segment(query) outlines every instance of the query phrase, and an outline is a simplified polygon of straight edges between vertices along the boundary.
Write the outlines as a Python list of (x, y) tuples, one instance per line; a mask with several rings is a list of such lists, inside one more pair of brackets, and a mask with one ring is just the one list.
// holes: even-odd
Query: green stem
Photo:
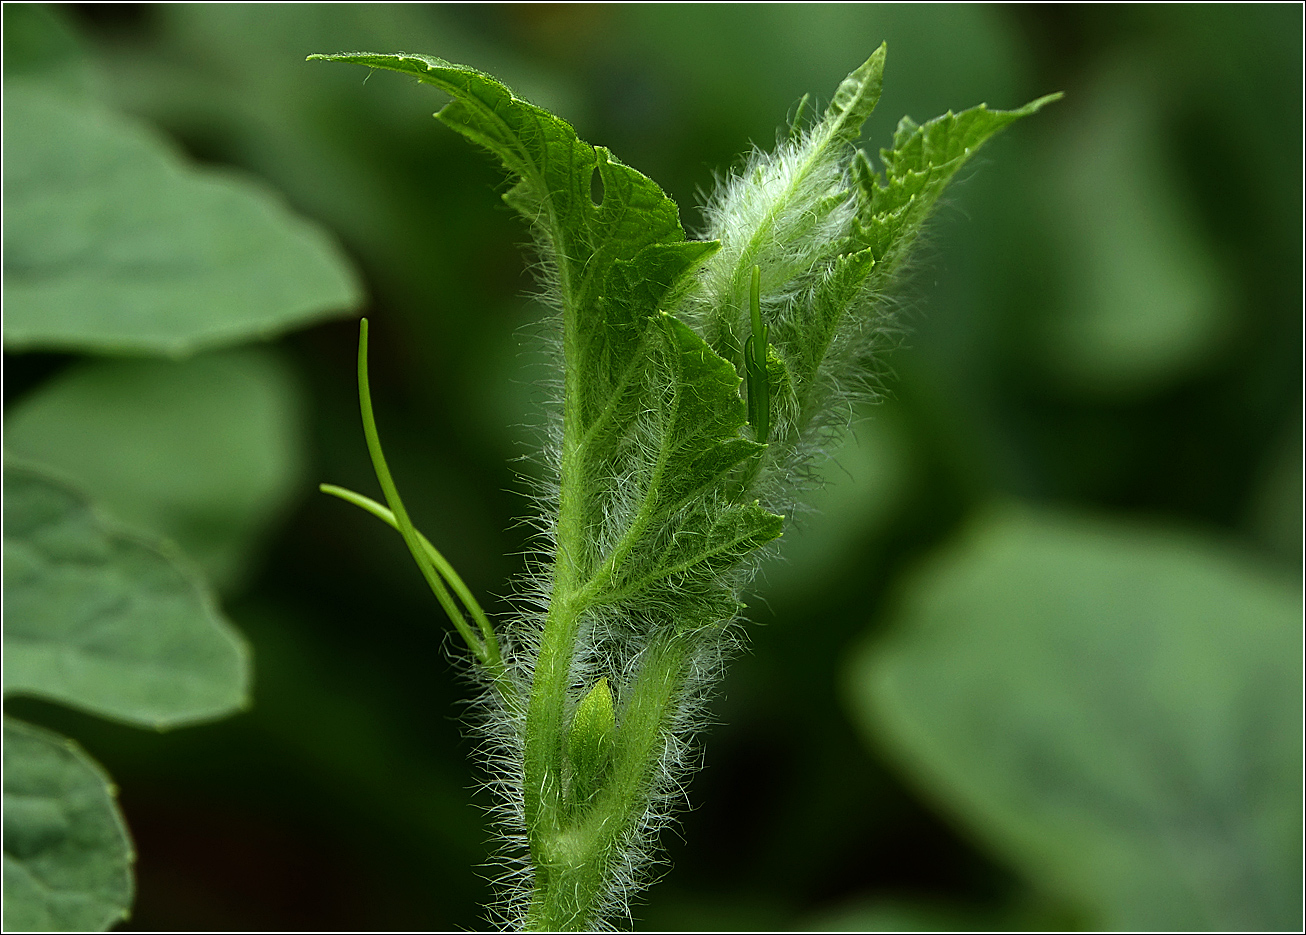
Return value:
[[(523, 735), (523, 815), (535, 876), (536, 894), (548, 876), (548, 852), (563, 827), (563, 787), (567, 707), (571, 664), (584, 605), (578, 598), (581, 565), (587, 561), (586, 548), (584, 474), (585, 448), (579, 404), (580, 394), (578, 367), (568, 364), (564, 369), (563, 447), (559, 471), (559, 510), (555, 538), (554, 579), (535, 663)], [(563, 305), (563, 350), (565, 361), (574, 362), (580, 355), (577, 313), (578, 296), (571, 278), (564, 243), (555, 243)]]
[(630, 687), (618, 721), (611, 769), (601, 789), (589, 805), (578, 808), (566, 825), (531, 847), (535, 865), (534, 888), (525, 928), (540, 931), (573, 931), (585, 929), (596, 920), (598, 907), (609, 886), (613, 862), (646, 813), (652, 775), (663, 746), (663, 733), (683, 682), (689, 635), (671, 634), (653, 640), (644, 653), (644, 662)]

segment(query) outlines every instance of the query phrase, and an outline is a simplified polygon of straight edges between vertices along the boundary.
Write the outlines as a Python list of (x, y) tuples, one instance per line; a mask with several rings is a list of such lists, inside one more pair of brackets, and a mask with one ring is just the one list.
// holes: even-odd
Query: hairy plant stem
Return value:
[[(622, 842), (645, 811), (651, 767), (659, 755), (660, 737), (683, 681), (689, 637), (682, 633), (669, 633), (650, 643), (622, 709), (612, 770), (599, 794), (589, 803), (567, 807), (559, 781), (547, 782), (547, 788), (535, 787), (528, 778), (527, 786), (549, 794), (551, 814), (538, 813), (537, 820), (526, 825), (532, 829), (531, 849), (535, 864), (535, 881), (525, 927), (540, 931), (572, 931), (588, 928), (595, 920), (613, 860), (620, 856)], [(557, 734), (557, 764), (561, 764), (563, 730)]]
[[(565, 798), (566, 733), (571, 669), (585, 605), (582, 595), (584, 572), (579, 564), (588, 556), (585, 546), (583, 474), (585, 448), (579, 410), (579, 367), (564, 366), (563, 434), (553, 587), (535, 664), (524, 733), (524, 816), (534, 868), (533, 890), (526, 924), (529, 929), (557, 931), (584, 927), (602, 882), (604, 866), (583, 853), (590, 850), (569, 827)], [(578, 358), (576, 298), (565, 260), (558, 263), (560, 293), (564, 297), (563, 322), (564, 360)], [(565, 244), (553, 243), (554, 251), (565, 249)]]
[[(662, 732), (684, 676), (686, 637), (675, 632), (651, 641), (643, 652), (639, 672), (618, 705), (612, 768), (595, 796), (587, 802), (573, 801), (566, 774), (572, 671), (585, 614), (611, 582), (614, 571), (637, 540), (644, 524), (639, 521), (598, 565), (589, 549), (585, 492), (588, 433), (584, 431), (580, 408), (580, 367), (564, 365), (563, 431), (553, 585), (536, 661), (524, 731), (524, 814), (534, 871), (532, 892), (525, 922), (530, 930), (559, 931), (586, 929), (595, 923), (608, 887), (612, 862), (622, 854), (622, 845), (646, 811), (652, 767)], [(565, 261), (559, 263), (559, 288), (563, 298), (563, 351), (565, 363), (579, 358), (578, 298)], [(566, 244), (554, 243), (553, 249), (563, 251)]]
[[(359, 386), (367, 442), (389, 509), (352, 492), (324, 487), (396, 527), (486, 679), (497, 688), (502, 705), (487, 704), (496, 789), (503, 791), (507, 832), (515, 846), (525, 834), (530, 873), (513, 876), (501, 916), (511, 928), (577, 931), (627, 914), (673, 790), (717, 654), (713, 639), (736, 618), (750, 554), (781, 536), (782, 509), (802, 483), (801, 469), (820, 448), (821, 430), (869, 376), (868, 360), (888, 325), (877, 298), (950, 179), (985, 139), (1056, 97), (1044, 97), (1016, 111), (990, 111), (983, 105), (918, 125), (904, 117), (879, 175), (855, 143), (880, 94), (884, 45), (841, 83), (823, 117), (804, 129), (801, 103), (787, 141), (774, 156), (758, 153), (708, 201), (708, 239), (686, 241), (676, 206), (653, 181), (578, 137), (565, 121), (522, 100), (490, 75), (431, 56), (356, 52), (311, 57), (397, 71), (440, 88), (454, 99), (436, 115), (448, 126), (496, 154), (516, 181), (503, 198), (530, 222), (547, 269), (547, 294), (560, 311), (563, 389), (556, 514), (544, 516), (552, 531), (552, 577), (532, 576), (532, 594), (548, 593), (547, 612), (515, 623), (523, 638), (500, 649), (494, 630), (448, 562), (413, 528), (382, 456), (367, 385), (365, 321), (360, 341)], [(591, 197), (596, 172), (604, 194)]]

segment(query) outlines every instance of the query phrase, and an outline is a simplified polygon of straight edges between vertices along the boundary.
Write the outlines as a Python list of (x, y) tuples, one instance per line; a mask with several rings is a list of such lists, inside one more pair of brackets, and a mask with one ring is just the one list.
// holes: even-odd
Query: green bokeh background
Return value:
[[(664, 185), (694, 230), (697, 196), (752, 143), (768, 147), (785, 113), (805, 92), (828, 93), (884, 39), (890, 44), (884, 95), (866, 136), (878, 148), (904, 113), (919, 120), (979, 103), (1009, 108), (1056, 89), (1067, 97), (998, 138), (948, 194), (901, 299), (902, 345), (885, 361), (884, 402), (860, 414), (854, 440), (837, 452), (816, 506), (750, 600), (749, 648), (723, 682), (678, 831), (663, 836), (670, 865), (635, 913), (638, 928), (779, 929), (837, 925), (851, 907), (877, 906), (885, 926), (1086, 925), (1075, 907), (1033, 887), (860, 730), (841, 687), (849, 653), (889, 622), (914, 569), (996, 501), (1068, 509), (1194, 531), (1230, 542), (1262, 574), (1301, 587), (1301, 9), (1295, 6), (453, 5), (121, 5), (64, 7), (95, 65), (100, 96), (168, 131), (196, 159), (256, 174), (337, 235), (357, 264), (371, 299), (373, 392), (390, 461), (416, 521), (498, 613), (527, 543), (525, 485), (543, 372), (532, 334), (542, 313), (519, 248), (526, 233), (498, 198), (504, 179), (490, 159), (429, 118), (441, 96), (398, 76), (303, 61), (308, 52), (422, 51), (486, 69)], [(225, 606), (254, 646), (256, 703), (248, 714), (175, 733), (145, 734), (28, 700), (6, 709), (77, 738), (114, 776), (139, 855), (137, 909), (125, 929), (448, 929), (481, 925), (487, 840), (452, 640), (398, 536), (362, 513), (313, 492), (319, 480), (374, 493), (354, 395), (355, 322), (341, 319), (277, 340), (272, 351), (293, 382), (299, 450), (278, 455), (303, 467), (294, 508), (228, 564)], [(5, 411), (79, 361), (70, 355), (5, 355)]]

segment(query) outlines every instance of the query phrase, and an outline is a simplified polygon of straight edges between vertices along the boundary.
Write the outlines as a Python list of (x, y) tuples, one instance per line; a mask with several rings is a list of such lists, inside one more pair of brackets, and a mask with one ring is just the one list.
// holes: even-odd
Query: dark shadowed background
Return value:
[[(823, 98), (884, 39), (889, 45), (884, 94), (866, 135), (874, 153), (904, 113), (919, 120), (982, 102), (1006, 109), (1059, 89), (1066, 98), (997, 138), (948, 193), (903, 295), (904, 340), (885, 363), (884, 402), (857, 414), (855, 438), (836, 452), (816, 507), (750, 598), (749, 648), (723, 681), (680, 825), (664, 839), (669, 866), (636, 910), (635, 926), (652, 929), (1096, 927), (1116, 917), (1107, 883), (1079, 884), (1075, 868), (1040, 875), (1038, 831), (1003, 823), (1004, 808), (1055, 786), (1082, 825), (1117, 820), (1135, 831), (1169, 808), (1114, 813), (1051, 770), (1027, 792), (930, 746), (954, 711), (860, 688), (880, 633), (913, 626), (958, 579), (936, 556), (952, 555), (994, 590), (972, 617), (1092, 629), (1120, 614), (1094, 603), (1111, 585), (1084, 584), (1072, 542), (1167, 568), (1172, 553), (1208, 549), (1212, 581), (1226, 564), (1300, 613), (1301, 535), (1301, 8), (1284, 6), (465, 5), (74, 5), (57, 8), (92, 64), (101, 98), (164, 129), (196, 160), (258, 176), (338, 237), (363, 277), (372, 327), (372, 384), (383, 439), (414, 519), (498, 613), (527, 542), (519, 458), (530, 446), (541, 370), (530, 334), (538, 318), (520, 223), (500, 201), (504, 175), (491, 159), (430, 118), (442, 95), (398, 76), (303, 60), (312, 51), (421, 51), (487, 70), (663, 185), (693, 232), (699, 194), (753, 142), (765, 147), (805, 91)], [(276, 400), (294, 494), (268, 508), (267, 532), (226, 569), (223, 605), (254, 647), (254, 708), (216, 724), (154, 735), (21, 698), (5, 708), (77, 738), (114, 776), (139, 855), (137, 908), (124, 929), (450, 929), (482, 925), (488, 840), (447, 626), (396, 534), (315, 488), (323, 480), (376, 494), (358, 417), (354, 383), (355, 319), (303, 329), (269, 345), (291, 382)], [(1217, 647), (1157, 690), (1111, 668), (1135, 651), (1104, 644), (1075, 656), (1074, 671), (1130, 710), (1118, 725), (1149, 717), (1131, 690), (1174, 720), (1139, 742), (1156, 751), (1173, 736), (1208, 738), (1211, 671), (1234, 703), (1262, 685), (1287, 726), (1257, 742), (1253, 755), (1300, 763), (1300, 632), (1292, 630), (1284, 676)], [(962, 655), (920, 663), (941, 683), (1010, 686), (1002, 735), (1075, 730), (1023, 675), (1055, 669), (1018, 634), (995, 679), (983, 677), (984, 635)], [(1291, 831), (1269, 869), (1239, 898), (1250, 927), (1295, 928), (1300, 921), (1300, 772), (1263, 819)], [(5, 354), (5, 416), (12, 427), (78, 363), (72, 354)], [(1184, 814), (1263, 817), (1250, 785), (1233, 779)], [(1052, 557), (1037, 581), (1066, 606), (1047, 610), (1002, 569), (1029, 567), (1019, 550)], [(1099, 737), (1083, 761), (1104, 788), (1128, 772)], [(1194, 740), (1221, 765), (1241, 757)], [(1152, 801), (1125, 778), (1131, 803)]]

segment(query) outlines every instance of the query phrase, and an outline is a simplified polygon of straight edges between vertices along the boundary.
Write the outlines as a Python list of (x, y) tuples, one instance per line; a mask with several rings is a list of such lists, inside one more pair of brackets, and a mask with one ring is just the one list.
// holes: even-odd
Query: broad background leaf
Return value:
[(1065, 269), (1064, 308), (1053, 308), (1039, 333), (1048, 374), (1070, 389), (1108, 399), (1124, 399), (1155, 393), (1199, 371), (1241, 327), (1229, 297), (1228, 260), (1218, 244), (1190, 214), (1180, 183), (1170, 171), (1164, 133), (1165, 92), (1143, 64), (1125, 58), (1102, 68), (1082, 91), (1084, 111), (1070, 124), (1074, 129), (1045, 154), (1036, 179), (1049, 211), (1066, 220), (1055, 244), (1055, 261)]
[(891, 634), (857, 654), (849, 671), (849, 700), (872, 737), (950, 810), (1033, 880), (1089, 910), (1094, 925), (1109, 929), (1297, 929), (1300, 922), (1301, 828), (1301, 602), (1294, 590), (1196, 536), (1052, 515), (1011, 512), (992, 514), (913, 578)]
[(131, 865), (135, 856), (115, 800), (115, 789), (99, 765), (69, 739), (8, 717), (4, 718), (4, 889), (3, 926), (5, 931), (100, 931), (127, 916), (133, 893)]
[(6, 418), (5, 440), (8, 453), (51, 467), (75, 480), (101, 507), (128, 524), (171, 538), (221, 586), (238, 584), (253, 545), (284, 507), (303, 477), (301, 403), (294, 378), (279, 356), (263, 348), (201, 355), (188, 361), (118, 360), (87, 362), (63, 373), (22, 400)]
[(361, 301), (357, 279), (326, 233), (291, 213), (274, 192), (251, 180), (189, 166), (159, 134), (131, 118), (29, 81), (7, 83), (4, 105), (5, 140), (4, 335), (6, 350), (57, 349), (107, 353), (185, 355), (202, 348), (270, 336), (353, 308)]
[(6, 84), (15, 80), (34, 80), (76, 95), (88, 94), (94, 89), (97, 76), (86, 59), (81, 41), (64, 17), (44, 3), (10, 4), (3, 12), (3, 73)]
[(181, 558), (167, 553), (166, 546), (120, 529), (95, 514), (84, 497), (63, 483), (28, 467), (6, 463), (4, 471), (4, 695), (25, 694), (52, 700), (137, 726), (164, 728), (217, 718), (243, 708), (249, 699), (249, 657), (244, 641), (218, 611), (210, 594)]

